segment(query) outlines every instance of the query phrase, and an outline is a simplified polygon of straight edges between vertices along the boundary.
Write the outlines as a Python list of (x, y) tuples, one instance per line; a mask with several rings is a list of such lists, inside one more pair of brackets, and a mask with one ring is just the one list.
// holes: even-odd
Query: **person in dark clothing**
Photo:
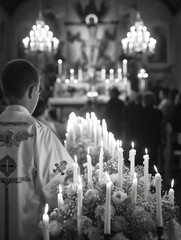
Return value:
[(175, 132), (181, 132), (181, 93), (177, 93), (179, 94), (177, 95), (175, 103), (172, 117), (171, 122), (172, 130)]
[(163, 116), (161, 111), (154, 106), (156, 101), (155, 95), (151, 92), (146, 92), (143, 95), (142, 101), (143, 107), (139, 117), (139, 122), (137, 119), (137, 138), (139, 142), (139, 146), (140, 156), (137, 162), (138, 164), (142, 164), (143, 160), (143, 157), (144, 149), (147, 148), (149, 152), (150, 158), (150, 173), (154, 173), (155, 172), (153, 167), (154, 165), (158, 165), (160, 156), (159, 157), (160, 152), (161, 142), (162, 124)]
[(105, 110), (103, 114), (103, 119), (104, 117), (107, 123), (108, 131), (112, 132), (114, 134), (115, 138), (116, 139), (120, 139), (122, 138), (123, 126), (122, 114), (124, 106), (125, 106), (124, 101), (119, 98), (120, 92), (116, 87), (112, 87), (114, 88), (111, 88), (109, 93), (110, 95), (110, 99), (107, 103), (105, 107)]

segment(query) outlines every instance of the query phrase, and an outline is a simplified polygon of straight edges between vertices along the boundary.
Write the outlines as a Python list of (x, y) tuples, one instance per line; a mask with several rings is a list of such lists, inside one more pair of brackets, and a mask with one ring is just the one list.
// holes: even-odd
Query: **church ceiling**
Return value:
[[(27, 0), (0, 0), (0, 4), (7, 13), (8, 15), (12, 15), (20, 5), (26, 1), (29, 1)], [(156, 0), (159, 1), (165, 4), (173, 15), (176, 15), (181, 9), (181, 0)]]

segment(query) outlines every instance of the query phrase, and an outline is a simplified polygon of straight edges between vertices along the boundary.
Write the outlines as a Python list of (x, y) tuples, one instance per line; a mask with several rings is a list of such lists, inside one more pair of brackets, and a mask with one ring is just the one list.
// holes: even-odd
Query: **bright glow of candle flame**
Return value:
[(145, 148), (145, 154), (148, 154), (148, 150), (149, 149)]
[(131, 144), (133, 149), (134, 149), (134, 143), (133, 140)]
[(158, 172), (158, 170), (156, 166), (154, 164), (154, 168), (156, 172), (157, 174)]
[(122, 147), (122, 140), (119, 141), (119, 146)]
[(90, 148), (88, 146), (87, 150), (88, 156), (90, 153)]
[(44, 213), (47, 214), (49, 209), (49, 207), (48, 203), (46, 203)]
[(171, 188), (173, 188), (174, 184), (174, 179), (172, 179), (171, 184)]
[(62, 60), (60, 58), (58, 61), (58, 64), (62, 64)]
[(74, 159), (75, 163), (77, 163), (77, 156), (75, 154)]

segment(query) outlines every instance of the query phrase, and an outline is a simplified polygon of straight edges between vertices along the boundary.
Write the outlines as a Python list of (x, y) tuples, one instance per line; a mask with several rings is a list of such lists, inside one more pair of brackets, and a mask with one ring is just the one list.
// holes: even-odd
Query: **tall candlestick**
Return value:
[(145, 150), (145, 155), (143, 156), (144, 162), (143, 160), (144, 168), (144, 197), (146, 201), (148, 197), (149, 185), (149, 156), (147, 152), (147, 147)]
[(59, 192), (57, 196), (58, 200), (58, 209), (59, 211), (62, 207), (64, 203), (64, 201), (62, 195), (62, 187), (59, 183)]
[(42, 217), (43, 221), (43, 240), (49, 240), (50, 239), (49, 232), (49, 217), (47, 213), (48, 213), (48, 209), (49, 207), (47, 203), (45, 206), (44, 214), (43, 215), (43, 219)]
[(111, 232), (111, 187), (112, 183), (110, 180), (108, 183), (107, 181), (106, 188), (106, 197), (105, 210), (105, 214), (104, 229), (104, 234), (110, 234)]
[(122, 79), (122, 70), (123, 69), (119, 68), (117, 70), (117, 77), (120, 82)]
[(78, 80), (80, 83), (83, 79), (83, 74), (82, 69), (78, 69)]
[(73, 164), (73, 182), (76, 183), (78, 182), (78, 168), (77, 157), (75, 154), (74, 160), (75, 162)]
[(58, 74), (60, 78), (62, 74), (62, 60), (60, 58), (58, 61)]
[(103, 141), (101, 141), (100, 153), (99, 158), (99, 182), (102, 178), (103, 172), (103, 153), (104, 155), (103, 148)]
[(132, 186), (132, 191), (131, 195), (133, 196), (131, 196), (133, 204), (134, 203), (136, 203), (137, 199), (137, 180), (136, 173), (134, 173), (134, 176)]
[(123, 163), (124, 161), (123, 154), (122, 141), (120, 141), (118, 148), (118, 187), (122, 189), (123, 179), (123, 175), (122, 177), (123, 173)]
[(132, 148), (129, 152), (129, 156), (130, 166), (130, 175), (133, 179), (134, 176), (135, 168), (135, 160), (136, 150), (134, 148), (134, 142), (132, 142)]
[(162, 227), (163, 225), (162, 209), (162, 205), (161, 192), (161, 180), (162, 182), (161, 176), (158, 172), (157, 168), (156, 167), (155, 165), (154, 167), (156, 172), (155, 176), (155, 180), (156, 194), (156, 215), (157, 223), (157, 227)]
[(92, 179), (92, 161), (91, 157), (89, 153), (90, 151), (88, 146), (87, 162), (88, 177), (88, 184), (91, 188), (93, 184)]
[(172, 179), (171, 184), (171, 188), (169, 190), (169, 197), (171, 204), (175, 205), (174, 204), (174, 188), (173, 190), (174, 183), (174, 179)]
[(79, 174), (78, 179), (78, 185), (77, 192), (78, 196), (77, 211), (77, 227), (78, 235), (82, 234), (81, 233), (82, 227), (82, 206), (83, 192), (81, 178)]

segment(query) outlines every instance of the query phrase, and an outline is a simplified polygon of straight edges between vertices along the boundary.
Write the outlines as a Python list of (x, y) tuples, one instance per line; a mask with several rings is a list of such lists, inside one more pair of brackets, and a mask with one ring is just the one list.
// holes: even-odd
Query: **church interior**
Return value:
[[(41, 111), (46, 111), (45, 118), (53, 123), (50, 127), (57, 135), (61, 142), (65, 144), (69, 116), (73, 111), (77, 116), (86, 117), (86, 112), (95, 112), (97, 118), (101, 120), (105, 118), (108, 124), (108, 129), (113, 132), (116, 139), (122, 140), (125, 151), (125, 160), (127, 162), (131, 141), (135, 141), (135, 149), (138, 149), (136, 158), (137, 163), (142, 162), (144, 152), (146, 147), (145, 142), (155, 147), (156, 151), (150, 158), (150, 162), (156, 163), (164, 179), (165, 188), (170, 188), (171, 179), (175, 179), (175, 195), (177, 204), (181, 208), (181, 196), (179, 187), (181, 183), (181, 51), (181, 0), (176, 0), (0, 0), (0, 73), (7, 62), (13, 59), (25, 59), (34, 64), (39, 71), (41, 78), (41, 97), (42, 102), (38, 103)], [(162, 118), (159, 123), (160, 128), (155, 128), (157, 116), (152, 112), (135, 109), (131, 105), (142, 105), (142, 100), (146, 106), (152, 106), (160, 111)], [(113, 94), (122, 101), (122, 106), (109, 104)], [(1, 93), (0, 104), (0, 111), (6, 103)], [(38, 110), (33, 113), (38, 120)], [(151, 134), (153, 139), (144, 137)]]

